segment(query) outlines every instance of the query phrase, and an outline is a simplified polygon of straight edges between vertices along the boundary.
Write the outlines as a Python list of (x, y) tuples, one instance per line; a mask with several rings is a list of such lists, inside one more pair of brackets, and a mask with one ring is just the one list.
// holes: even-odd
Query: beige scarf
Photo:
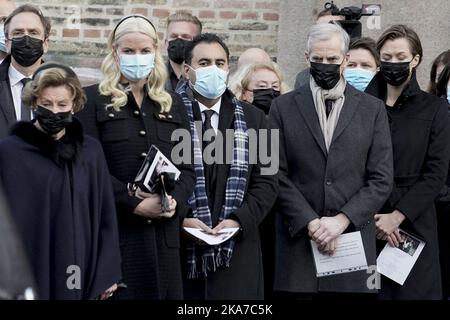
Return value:
[[(339, 118), (345, 99), (344, 93), (346, 86), (346, 82), (342, 76), (341, 79), (333, 89), (325, 90), (317, 85), (312, 76), (310, 78), (310, 86), (312, 93), (314, 103), (324, 138), (327, 151), (328, 151), (331, 144), (335, 128), (336, 128)], [(327, 119), (325, 101), (327, 99), (333, 100), (333, 107)]]

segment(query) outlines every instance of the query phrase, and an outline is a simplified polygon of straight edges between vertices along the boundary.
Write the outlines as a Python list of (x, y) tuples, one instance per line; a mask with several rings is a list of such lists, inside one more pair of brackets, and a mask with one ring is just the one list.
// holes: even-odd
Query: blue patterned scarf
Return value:
[[(234, 137), (233, 158), (226, 184), (225, 195), (225, 201), (219, 217), (219, 222), (227, 218), (241, 206), (244, 198), (249, 161), (249, 146), (247, 129), (243, 109), (237, 99), (233, 96), (233, 103), (235, 107), (234, 118)], [(192, 217), (197, 218), (211, 228), (212, 224), (211, 213), (208, 204), (208, 198), (206, 190), (205, 181), (202, 152), (202, 144), (199, 140), (195, 123), (192, 102), (187, 93), (188, 85), (188, 81), (186, 81), (177, 88), (177, 93), (181, 96), (186, 107), (189, 119), (194, 153), (194, 166), (196, 174), (196, 182), (194, 192), (189, 200), (189, 204), (192, 209)], [(233, 238), (219, 245), (201, 248), (193, 242), (188, 244), (187, 249), (188, 279), (198, 278), (202, 276), (207, 276), (208, 272), (214, 272), (220, 267), (229, 267), (230, 262), (233, 252), (235, 241)]]

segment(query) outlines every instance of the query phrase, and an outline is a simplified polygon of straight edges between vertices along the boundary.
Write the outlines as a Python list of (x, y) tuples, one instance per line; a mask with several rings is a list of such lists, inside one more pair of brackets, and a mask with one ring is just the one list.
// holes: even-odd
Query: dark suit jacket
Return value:
[(11, 62), (11, 56), (7, 56), (0, 66), (0, 123), (0, 138), (7, 137), (10, 127), (17, 121), (15, 111), (14, 104), (11, 91), (8, 74), (8, 70)]
[(294, 89), (297, 89), (301, 87), (302, 86), (309, 84), (310, 76), (310, 68), (306, 68), (297, 74), (294, 86)]
[(129, 286), (120, 296), (124, 298), (135, 299), (182, 299), (182, 290), (181, 267), (179, 257), (180, 235), (179, 237), (180, 220), (185, 216), (187, 199), (193, 192), (195, 173), (191, 164), (178, 165), (181, 172), (180, 180), (170, 194), (177, 200), (177, 213), (172, 219), (161, 219), (148, 224), (146, 219), (134, 214), (134, 210), (141, 200), (135, 197), (129, 196), (126, 186), (128, 182), (132, 183), (151, 145), (156, 145), (167, 158), (171, 159), (171, 152), (175, 143), (171, 141), (172, 132), (177, 129), (190, 130), (183, 103), (178, 95), (172, 94), (173, 101), (170, 116), (160, 117), (160, 107), (146, 96), (140, 110), (129, 93), (128, 104), (119, 112), (105, 108), (111, 99), (98, 93), (98, 84), (85, 88), (88, 101), (83, 111), (77, 114), (83, 125), (86, 133), (100, 140), (104, 151), (112, 179), (119, 222), (120, 241), (122, 256), (124, 282)]
[(345, 100), (329, 151), (327, 152), (309, 84), (282, 96), (274, 100), (269, 116), (270, 127), (280, 129), (280, 191), (276, 205), (278, 211), (276, 226), (277, 237), (276, 246), (275, 290), (298, 293), (323, 291), (332, 292), (371, 292), (365, 283), (370, 275), (363, 271), (325, 277), (317, 278), (307, 230), (308, 223), (314, 219), (326, 216), (334, 216), (340, 212), (344, 212), (351, 222), (347, 232), (360, 230), (365, 250), (368, 265), (376, 265), (374, 214), (378, 212), (391, 191), (393, 171), (391, 142), (388, 121), (383, 102), (348, 86), (345, 92)]
[[(258, 158), (258, 163), (249, 166), (245, 196), (242, 206), (234, 214), (234, 218), (240, 222), (243, 232), (238, 236), (229, 268), (224, 268), (208, 275), (207, 279), (195, 280), (185, 280), (185, 298), (190, 299), (263, 299), (263, 274), (259, 233), (259, 225), (271, 208), (276, 198), (278, 187), (276, 176), (272, 175), (260, 175), (261, 165)], [(225, 188), (230, 166), (226, 164), (218, 164), (215, 169), (215, 187), (211, 191), (209, 196), (213, 198), (212, 212), (213, 226), (217, 225), (218, 218), (225, 199)], [(218, 128), (225, 135), (226, 129), (234, 129), (234, 106), (231, 101), (232, 95), (228, 90), (222, 97)], [(248, 129), (266, 129), (266, 118), (262, 111), (251, 105), (243, 103), (245, 120)], [(197, 104), (194, 104), (194, 116), (197, 120), (202, 118)], [(228, 142), (229, 151), (231, 155), (233, 143)], [(224, 136), (223, 144), (224, 150), (228, 147)], [(185, 257), (182, 262), (186, 265)]]

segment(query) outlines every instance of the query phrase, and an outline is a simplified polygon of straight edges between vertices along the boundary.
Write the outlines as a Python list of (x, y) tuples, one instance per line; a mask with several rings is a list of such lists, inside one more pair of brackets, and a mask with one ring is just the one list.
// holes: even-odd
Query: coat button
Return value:
[(133, 112), (133, 115), (137, 117), (138, 116), (140, 115), (140, 111), (136, 110)]
[(173, 116), (169, 114), (167, 117), (168, 119), (172, 119), (173, 117)]
[(109, 113), (108, 116), (110, 118), (114, 118), (115, 116), (115, 114), (113, 113)]
[(326, 184), (328, 186), (332, 185), (332, 183), (329, 179), (328, 181), (327, 179)]
[(147, 224), (152, 224), (152, 221), (151, 220), (147, 220)]
[(140, 158), (145, 158), (147, 155), (146, 151), (145, 153), (144, 151), (143, 154), (142, 152), (140, 156), (142, 157)]
[(142, 138), (143, 137), (146, 135), (146, 131), (142, 130), (140, 132), (139, 130), (139, 134)]

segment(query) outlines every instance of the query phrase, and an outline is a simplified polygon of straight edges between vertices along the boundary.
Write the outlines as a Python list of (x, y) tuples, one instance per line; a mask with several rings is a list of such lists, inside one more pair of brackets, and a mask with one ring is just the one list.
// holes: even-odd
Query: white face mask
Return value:
[(360, 68), (349, 68), (347, 67), (344, 71), (344, 76), (346, 80), (349, 84), (353, 86), (357, 89), (361, 91), (365, 91), (365, 90), (375, 75), (375, 72), (368, 70)]
[(0, 24), (0, 51), (5, 52), (7, 52), (5, 41), (4, 25), (2, 24)]
[(187, 66), (195, 71), (196, 76), (196, 80), (193, 86), (194, 90), (198, 93), (204, 97), (208, 99), (216, 99), (221, 96), (225, 92), (227, 85), (228, 72), (225, 71), (219, 68), (215, 65), (205, 67), (200, 67), (194, 70), (191, 66)]
[(450, 86), (448, 86), (447, 89), (447, 100), (450, 105)]
[(155, 54), (151, 53), (152, 54), (146, 54), (142, 55), (140, 54), (132, 55), (128, 55), (124, 54), (120, 55), (120, 68), (122, 75), (126, 78), (131, 81), (136, 81), (144, 79), (150, 74), (154, 67)]

